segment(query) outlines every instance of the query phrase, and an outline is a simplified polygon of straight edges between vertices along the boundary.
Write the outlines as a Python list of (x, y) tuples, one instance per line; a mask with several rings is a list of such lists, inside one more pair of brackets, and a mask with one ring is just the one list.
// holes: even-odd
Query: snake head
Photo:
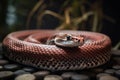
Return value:
[(77, 36), (72, 34), (60, 33), (58, 34), (54, 37), (55, 38), (51, 40), (53, 41), (54, 39), (54, 44), (58, 46), (65, 47), (75, 47), (82, 46), (84, 43), (84, 37), (82, 36)]
[(84, 43), (84, 36), (81, 35), (79, 36), (71, 34), (64, 33), (61, 33), (57, 34), (53, 36), (51, 37), (53, 38), (48, 39), (47, 42), (48, 45), (55, 45), (63, 47), (75, 47), (82, 46)]

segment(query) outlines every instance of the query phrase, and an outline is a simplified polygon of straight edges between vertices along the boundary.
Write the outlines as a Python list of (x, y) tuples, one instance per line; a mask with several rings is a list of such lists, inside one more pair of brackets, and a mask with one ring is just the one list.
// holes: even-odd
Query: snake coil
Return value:
[[(26, 30), (24, 31), (20, 31), (11, 33), (7, 35), (3, 41), (3, 48), (5, 52), (6, 50), (5, 56), (9, 58), (11, 60), (24, 64), (36, 67), (41, 69), (56, 70), (77, 70), (82, 69), (95, 67), (101, 65), (105, 63), (109, 60), (111, 55), (110, 53), (111, 45), (111, 41), (109, 37), (103, 34), (94, 32), (84, 31), (64, 31), (44, 30)], [(52, 35), (53, 35), (57, 33), (62, 33), (60, 32), (68, 34), (71, 33), (75, 35), (81, 35), (85, 36), (85, 42), (83, 46), (79, 46), (76, 48), (67, 48), (61, 47), (54, 45), (49, 45), (45, 44), (46, 40)]]

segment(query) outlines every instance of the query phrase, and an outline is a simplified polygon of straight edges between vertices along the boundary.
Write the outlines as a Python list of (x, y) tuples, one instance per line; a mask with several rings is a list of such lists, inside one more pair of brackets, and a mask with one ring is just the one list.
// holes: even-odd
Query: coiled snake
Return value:
[(103, 64), (107, 62), (110, 58), (111, 54), (109, 53), (111, 48), (111, 41), (109, 37), (103, 34), (94, 32), (84, 31), (66, 31), (44, 30), (26, 30), (24, 31), (20, 31), (11, 33), (7, 35), (3, 41), (3, 48), (5, 52), (6, 50), (5, 56), (6, 56), (11, 60), (24, 64), (33, 66), (41, 69), (56, 70), (77, 70), (82, 69), (95, 67)]

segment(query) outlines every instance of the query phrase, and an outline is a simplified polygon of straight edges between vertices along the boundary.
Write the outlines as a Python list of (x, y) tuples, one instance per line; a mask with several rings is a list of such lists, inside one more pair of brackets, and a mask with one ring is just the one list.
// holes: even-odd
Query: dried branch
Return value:
[(44, 12), (46, 7), (46, 5), (42, 5), (44, 6), (41, 6), (41, 11), (38, 12), (37, 20), (36, 24), (38, 30), (39, 29), (42, 23), (42, 17), (44, 16)]
[(43, 13), (46, 14), (48, 14), (53, 16), (61, 20), (64, 20), (64, 17), (60, 15), (59, 14), (49, 10), (47, 10)]
[(112, 49), (115, 50), (116, 50), (120, 48), (120, 42), (116, 43), (118, 44)]
[(96, 32), (97, 31), (98, 21), (98, 13), (96, 12), (94, 12), (93, 20), (92, 31)]
[(41, 21), (44, 16), (48, 14), (49, 15), (51, 15), (58, 18), (59, 19), (63, 21), (64, 20), (63, 16), (59, 15), (59, 14), (49, 10), (46, 10), (44, 11), (38, 15), (37, 22), (37, 26), (38, 28), (41, 24)]
[(34, 14), (43, 3), (43, 0), (39, 0), (37, 3), (28, 15), (26, 26), (28, 30), (30, 22), (30, 21), (32, 17)]
[(70, 24), (71, 23), (70, 16), (70, 9), (71, 8), (65, 10), (65, 22), (66, 24)]
[(75, 19), (73, 19), (73, 22), (78, 25), (80, 23), (83, 21), (87, 20), (89, 16), (93, 15), (93, 12), (91, 11), (89, 12), (88, 12), (82, 15), (82, 16)]

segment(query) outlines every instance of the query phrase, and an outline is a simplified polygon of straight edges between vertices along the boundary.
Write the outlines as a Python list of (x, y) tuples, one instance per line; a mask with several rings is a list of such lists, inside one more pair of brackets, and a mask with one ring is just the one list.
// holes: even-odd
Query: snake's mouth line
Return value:
[[(41, 69), (58, 70), (77, 70), (82, 69), (95, 67), (101, 65), (105, 63), (109, 60), (111, 55), (109, 52), (111, 49), (111, 41), (109, 37), (103, 34), (94, 32), (82, 31), (63, 31), (45, 30), (28, 30), (26, 31), (20, 31), (11, 33), (7, 35), (3, 41), (3, 46), (5, 50), (3, 51), (6, 51), (5, 56), (14, 61), (24, 64), (33, 66)], [(73, 48), (76, 47), (78, 48)], [(51, 60), (52, 58), (52, 62)]]

